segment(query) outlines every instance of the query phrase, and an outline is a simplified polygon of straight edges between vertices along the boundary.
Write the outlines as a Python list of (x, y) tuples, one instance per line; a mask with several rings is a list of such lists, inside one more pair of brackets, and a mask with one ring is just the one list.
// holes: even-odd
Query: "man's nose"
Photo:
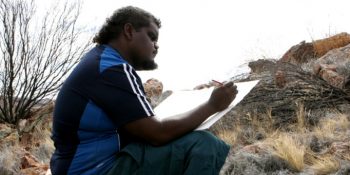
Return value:
[(159, 47), (159, 46), (157, 42), (154, 42), (154, 47), (157, 51)]

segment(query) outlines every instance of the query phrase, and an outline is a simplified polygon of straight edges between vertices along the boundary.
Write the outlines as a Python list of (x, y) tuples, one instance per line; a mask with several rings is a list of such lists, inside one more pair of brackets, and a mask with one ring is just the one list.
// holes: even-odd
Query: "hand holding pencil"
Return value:
[(235, 98), (238, 92), (237, 90), (237, 86), (231, 81), (223, 83), (222, 83), (218, 81), (214, 80), (212, 81), (216, 84), (216, 88), (214, 89), (208, 102), (218, 111), (224, 110), (224, 109), (228, 107)]

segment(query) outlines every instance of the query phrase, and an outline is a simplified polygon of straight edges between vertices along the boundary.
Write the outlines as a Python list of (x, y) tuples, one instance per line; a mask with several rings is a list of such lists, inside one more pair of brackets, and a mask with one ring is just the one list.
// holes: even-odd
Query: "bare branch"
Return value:
[(56, 93), (62, 84), (65, 77), (77, 63), (82, 55), (90, 46), (90, 38), (86, 39), (82, 38), (82, 32), (77, 29), (77, 22), (80, 12), (80, 2), (72, 3), (67, 1), (62, 4), (58, 0), (53, 6), (41, 19), (40, 26), (33, 25), (33, 19), (38, 20), (36, 13), (35, 0), (29, 2), (21, 0), (1, 0), (0, 5), (0, 90), (0, 122), (6, 122), (16, 124), (19, 119), (28, 118), (30, 114), (35, 106), (41, 104), (40, 102)]

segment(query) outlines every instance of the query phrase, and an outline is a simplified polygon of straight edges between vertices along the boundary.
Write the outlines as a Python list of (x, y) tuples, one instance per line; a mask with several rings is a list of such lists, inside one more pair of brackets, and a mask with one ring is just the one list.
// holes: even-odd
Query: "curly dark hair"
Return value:
[(106, 44), (113, 39), (116, 39), (122, 31), (125, 24), (130, 23), (135, 29), (136, 30), (140, 29), (141, 27), (145, 27), (149, 26), (151, 22), (154, 22), (158, 27), (159, 28), (161, 27), (161, 23), (159, 19), (155, 18), (152, 14), (140, 8), (131, 6), (127, 6), (119, 9), (114, 12), (111, 17), (107, 19), (105, 23), (100, 30), (95, 36), (93, 39), (93, 42), (99, 44)]

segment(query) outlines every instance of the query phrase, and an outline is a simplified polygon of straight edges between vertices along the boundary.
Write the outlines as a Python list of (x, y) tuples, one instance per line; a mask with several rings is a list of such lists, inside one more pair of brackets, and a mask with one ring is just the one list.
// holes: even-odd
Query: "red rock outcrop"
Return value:
[(21, 168), (21, 173), (29, 175), (43, 175), (47, 174), (48, 168), (49, 170), (49, 165), (41, 163), (34, 157), (29, 153), (27, 153), (29, 152), (25, 153), (24, 157), (22, 157)]
[(320, 57), (324, 55), (329, 51), (334, 49), (343, 47), (349, 44), (350, 44), (350, 35), (346, 33), (340, 33), (338, 34), (324, 39), (316, 40), (310, 43), (307, 43), (304, 41), (296, 45), (291, 47), (282, 57), (279, 61), (282, 62), (287, 62), (298, 65)]
[(303, 41), (298, 44), (294, 46), (291, 47), (282, 57), (279, 61), (282, 62), (286, 62), (298, 65), (302, 63), (304, 63), (314, 58), (315, 58), (316, 53), (315, 55), (313, 44), (311, 43), (307, 43), (304, 41)]
[(320, 57), (324, 55), (329, 51), (338, 48), (343, 47), (349, 44), (350, 44), (350, 35), (347, 33), (343, 32), (335, 35), (328, 38), (317, 40), (313, 42), (312, 42), (316, 56), (316, 57)]

